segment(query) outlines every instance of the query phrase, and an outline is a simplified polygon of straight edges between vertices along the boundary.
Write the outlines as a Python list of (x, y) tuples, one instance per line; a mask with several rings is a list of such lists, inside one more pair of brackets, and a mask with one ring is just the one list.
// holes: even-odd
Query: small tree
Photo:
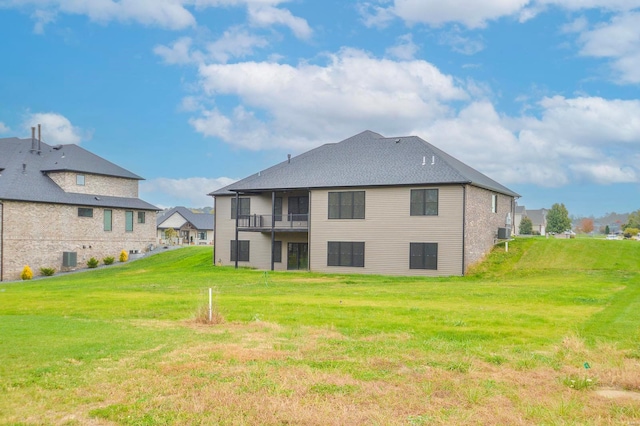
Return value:
[(173, 228), (169, 228), (165, 230), (164, 235), (165, 233), (165, 237), (169, 242), (173, 242), (173, 239), (176, 238), (177, 234), (177, 231)]
[(555, 203), (547, 213), (547, 232), (561, 233), (571, 228), (571, 221), (569, 218), (568, 210), (566, 208), (563, 203)]
[(604, 231), (604, 233), (608, 235), (609, 233), (610, 235), (610, 229), (609, 225), (606, 225)]
[(532, 229), (533, 225), (531, 219), (526, 216), (521, 219), (519, 227), (519, 233), (523, 235), (529, 235), (532, 233)]
[(594, 228), (594, 220), (590, 218), (583, 218), (581, 222), (580, 227), (582, 232), (586, 233), (590, 233), (593, 232)]
[(624, 225), (624, 229), (631, 228), (640, 228), (640, 209), (629, 214), (628, 218), (627, 223), (628, 224)]

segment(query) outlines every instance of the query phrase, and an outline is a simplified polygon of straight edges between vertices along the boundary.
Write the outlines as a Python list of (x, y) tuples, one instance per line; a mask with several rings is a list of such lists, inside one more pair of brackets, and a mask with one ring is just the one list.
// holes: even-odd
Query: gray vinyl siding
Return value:
[[(351, 188), (347, 190), (366, 190), (366, 206), (365, 219), (328, 219), (328, 192), (340, 191), (334, 188), (327, 190), (312, 190), (310, 203), (311, 222), (310, 241), (310, 267), (312, 271), (335, 273), (364, 273), (398, 275), (445, 276), (462, 274), (462, 256), (463, 190), (461, 186), (416, 186), (412, 187)], [(365, 253), (364, 268), (327, 266), (327, 245), (328, 241), (353, 241), (365, 243)], [(438, 216), (410, 216), (410, 191), (417, 188), (439, 188)], [(409, 268), (410, 242), (427, 243), (438, 243), (438, 270), (418, 270)]]

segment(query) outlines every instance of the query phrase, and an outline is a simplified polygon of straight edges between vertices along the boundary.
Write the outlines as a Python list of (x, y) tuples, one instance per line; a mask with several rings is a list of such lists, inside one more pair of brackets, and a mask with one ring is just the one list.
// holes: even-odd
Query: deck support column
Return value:
[(235, 269), (238, 269), (239, 249), (239, 240), (238, 242), (239, 236), (238, 222), (239, 216), (239, 192), (236, 192), (235, 201), (236, 205), (235, 220)]
[(275, 194), (276, 196), (275, 191), (272, 191), (272, 195), (271, 199), (272, 205), (272, 209), (271, 232), (271, 271), (274, 271), (275, 257), (274, 249), (275, 247)]

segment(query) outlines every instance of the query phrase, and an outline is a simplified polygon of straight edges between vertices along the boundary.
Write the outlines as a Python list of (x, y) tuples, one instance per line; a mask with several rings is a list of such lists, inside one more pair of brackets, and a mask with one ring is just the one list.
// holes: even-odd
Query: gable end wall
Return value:
[(465, 206), (466, 210), (465, 219), (465, 270), (470, 266), (482, 260), (491, 250), (496, 242), (498, 227), (506, 227), (505, 223), (507, 215), (510, 211), (513, 219), (514, 216), (514, 197), (498, 194), (498, 209), (497, 213), (491, 212), (492, 202), (492, 195), (497, 193), (489, 190), (473, 186), (466, 185), (466, 199)]

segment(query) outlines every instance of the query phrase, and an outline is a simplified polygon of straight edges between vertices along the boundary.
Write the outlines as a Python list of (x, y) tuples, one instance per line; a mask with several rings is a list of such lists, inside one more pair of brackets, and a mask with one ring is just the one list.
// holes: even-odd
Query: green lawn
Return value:
[[(212, 266), (211, 248), (191, 247), (155, 255), (134, 262), (91, 271), (31, 281), (0, 284), (0, 424), (490, 424), (640, 424), (640, 401), (631, 398), (607, 399), (593, 393), (601, 387), (640, 392), (640, 244), (636, 241), (528, 239), (511, 241), (508, 254), (501, 245), (466, 277), (430, 279), (399, 277), (268, 272)], [(219, 324), (197, 323), (196, 315), (208, 299), (208, 288), (213, 288), (216, 307), (225, 320)]]

